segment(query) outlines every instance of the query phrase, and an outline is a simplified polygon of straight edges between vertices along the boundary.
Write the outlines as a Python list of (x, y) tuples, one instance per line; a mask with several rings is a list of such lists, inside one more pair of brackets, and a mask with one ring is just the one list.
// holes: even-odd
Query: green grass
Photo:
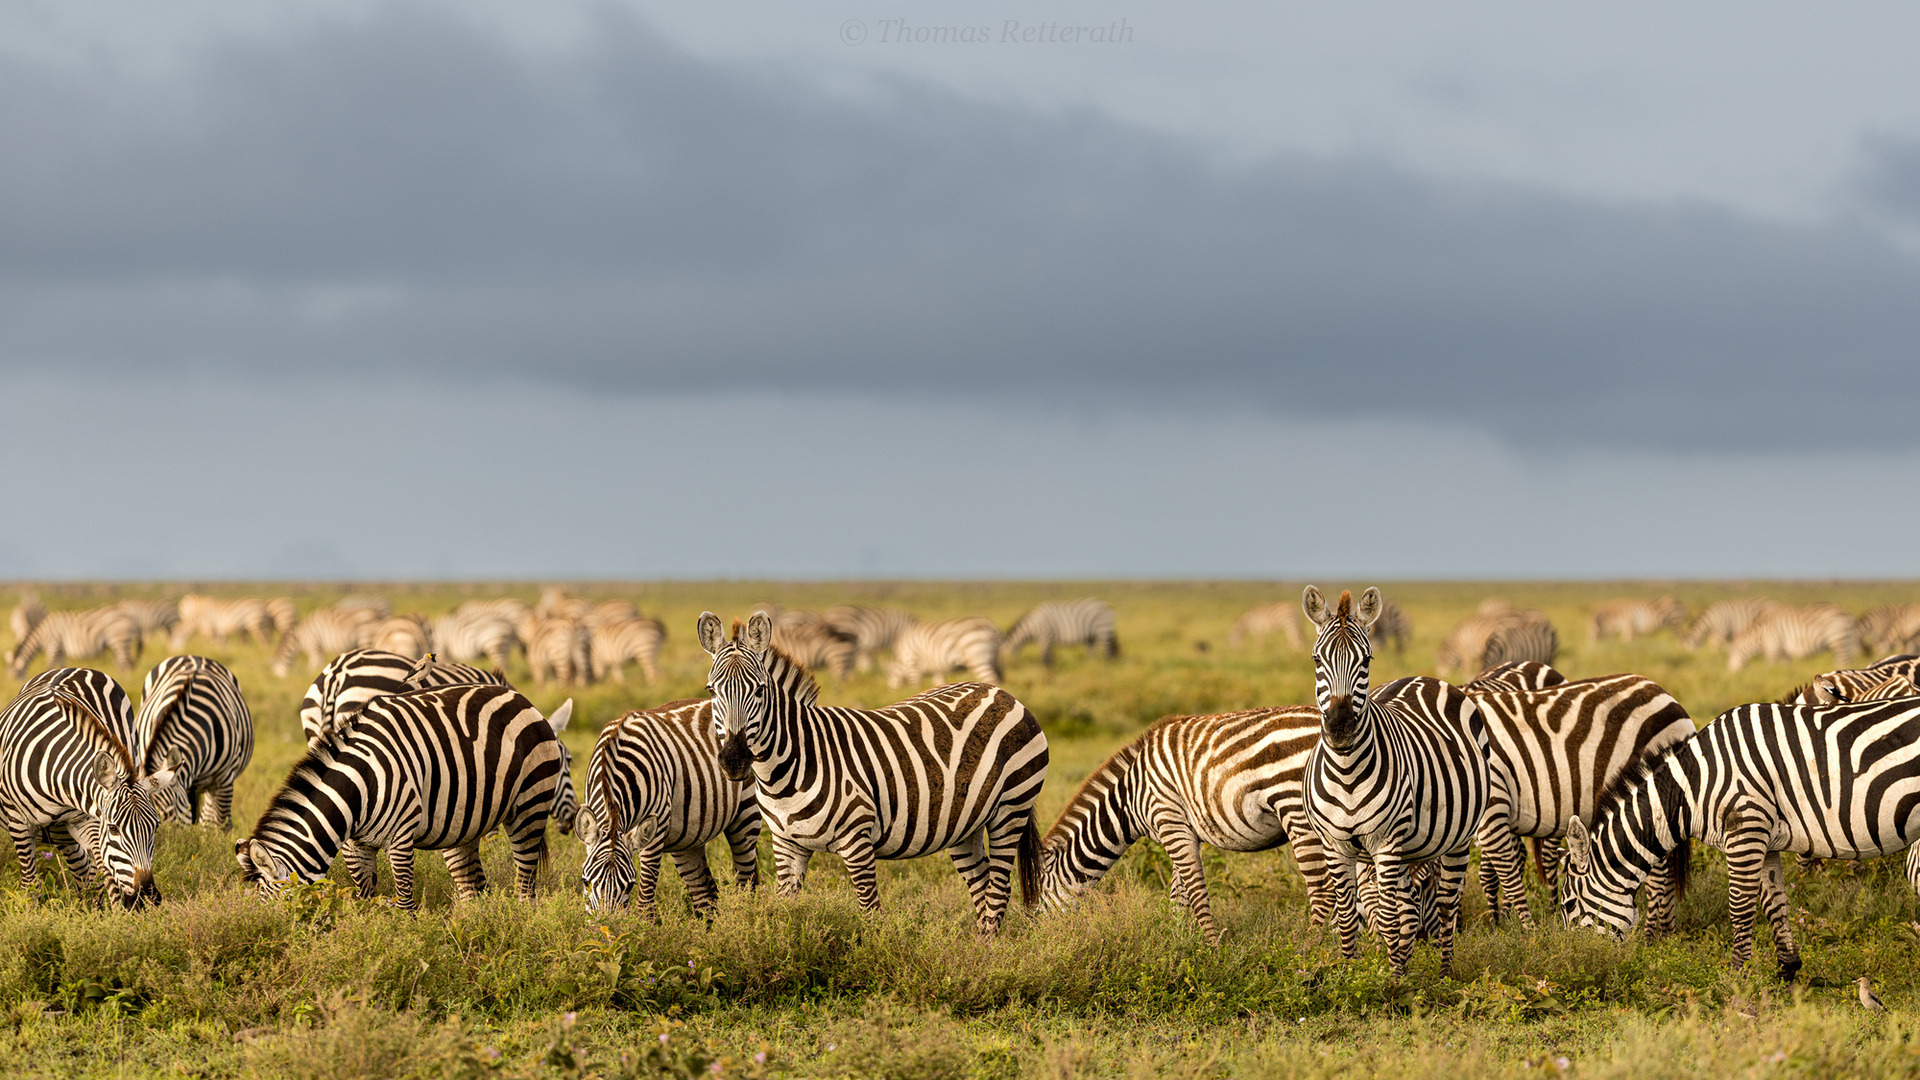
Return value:
[[(53, 878), (26, 896), (13, 866), (0, 867), (0, 1058), (8, 1075), (393, 1076), (713, 1075), (964, 1077), (1188, 1075), (1558, 1075), (1558, 1057), (1579, 1075), (1918, 1075), (1913, 1011), (1920, 1006), (1920, 937), (1907, 925), (1920, 911), (1896, 859), (1788, 876), (1807, 964), (1795, 989), (1771, 981), (1765, 926), (1753, 971), (1729, 969), (1723, 861), (1702, 848), (1674, 938), (1616, 943), (1556, 928), (1492, 930), (1471, 886), (1453, 980), (1438, 978), (1434, 953), (1421, 946), (1406, 981), (1391, 981), (1377, 945), (1346, 963), (1331, 932), (1307, 924), (1304, 892), (1286, 854), (1207, 856), (1222, 945), (1212, 948), (1164, 899), (1165, 858), (1142, 843), (1114, 871), (1109, 889), (1062, 917), (1012, 916), (998, 941), (978, 940), (961, 884), (944, 858), (882, 865), (882, 913), (863, 917), (835, 859), (821, 858), (800, 900), (728, 893), (710, 924), (690, 917), (675, 875), (662, 874), (662, 924), (586, 918), (578, 898), (579, 842), (557, 836), (537, 904), (521, 904), (502, 891), (457, 907), (437, 854), (420, 858), (423, 912), (417, 919), (346, 895), (344, 874), (267, 905), (241, 892), (228, 833), (168, 825), (155, 864), (166, 905), (137, 915), (98, 912)], [(1164, 714), (1311, 701), (1311, 663), (1278, 642), (1228, 651), (1225, 629), (1246, 606), (1299, 594), (1285, 584), (683, 584), (575, 586), (580, 595), (630, 597), (669, 625), (660, 681), (575, 690), (581, 720), (567, 738), (582, 762), (598, 726), (626, 709), (699, 694), (706, 667), (690, 631), (703, 607), (736, 616), (762, 598), (810, 608), (843, 601), (903, 604), (927, 618), (979, 612), (1005, 624), (1039, 598), (1102, 594), (1119, 611), (1123, 658), (1112, 665), (1068, 649), (1050, 672), (1028, 654), (1009, 668), (1007, 683), (1047, 725), (1054, 757), (1040, 812), (1049, 821), (1081, 778), (1141, 727)], [(1377, 658), (1375, 681), (1430, 670), (1438, 639), (1490, 593), (1549, 611), (1566, 641), (1559, 667), (1576, 676), (1632, 669), (1661, 681), (1703, 722), (1732, 703), (1773, 697), (1826, 666), (1827, 658), (1726, 672), (1723, 653), (1688, 653), (1667, 634), (1632, 644), (1587, 645), (1584, 608), (1600, 598), (1672, 591), (1694, 605), (1747, 591), (1797, 602), (1829, 598), (1851, 609), (1920, 597), (1920, 584), (1381, 584), (1412, 616), (1416, 639), (1405, 654)], [(248, 827), (302, 748), (296, 712), (311, 670), (276, 680), (256, 645), (193, 643), (237, 672), (260, 727), (256, 759), (237, 790), (236, 816)], [(537, 595), (529, 586), (375, 586), (400, 609), (437, 613), (472, 595)], [(875, 706), (900, 697), (875, 674), (823, 685), (827, 702)], [(82, 606), (156, 587), (38, 587), (50, 607)], [(211, 590), (325, 603), (344, 589), (260, 585)], [(1871, 973), (1894, 1016), (1870, 1018), (1853, 1003), (1851, 980)], [(496, 886), (511, 879), (509, 855), (496, 838), (484, 850)], [(532, 689), (530, 697), (549, 710), (570, 692)], [(128, 688), (164, 651), (149, 650)]]

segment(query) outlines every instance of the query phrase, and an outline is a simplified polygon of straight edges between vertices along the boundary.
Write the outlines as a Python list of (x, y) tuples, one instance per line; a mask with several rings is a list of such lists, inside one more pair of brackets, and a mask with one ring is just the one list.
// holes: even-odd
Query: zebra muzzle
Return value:
[(1357, 736), (1358, 714), (1351, 695), (1331, 696), (1323, 715), (1323, 724), (1326, 741), (1335, 749), (1345, 749), (1353, 744)]
[(754, 757), (743, 733), (736, 731), (727, 738), (719, 753), (719, 760), (723, 774), (730, 780), (741, 781), (748, 779)]

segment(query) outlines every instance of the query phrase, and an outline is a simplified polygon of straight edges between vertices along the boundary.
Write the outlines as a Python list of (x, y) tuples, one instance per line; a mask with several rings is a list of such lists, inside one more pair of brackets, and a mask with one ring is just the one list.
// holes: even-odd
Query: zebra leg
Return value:
[(834, 846), (835, 853), (841, 856), (861, 907), (865, 911), (871, 912), (879, 910), (879, 896), (877, 884), (877, 864), (869, 821), (857, 823), (838, 839)]
[(756, 808), (752, 814), (741, 814), (725, 833), (732, 860), (737, 887), (756, 892), (760, 875), (758, 855), (758, 842), (761, 831), (761, 821)]
[(1728, 816), (1737, 818), (1723, 826), (1726, 838), (1724, 849), (1728, 864), (1729, 884), (1729, 912), (1733, 930), (1732, 964), (1744, 967), (1750, 958), (1753, 944), (1755, 906), (1763, 887), (1763, 877), (1767, 860), (1770, 830), (1755, 812), (1749, 811), (1743, 815), (1736, 811)]
[(478, 841), (464, 847), (444, 849), (442, 855), (454, 884), (457, 898), (463, 901), (472, 900), (485, 891), (486, 883), (484, 871), (481, 861)]
[(23, 888), (32, 888), (37, 882), (37, 829), (34, 825), (21, 823), (9, 816), (7, 827), (20, 868), (21, 884)]
[(967, 886), (975, 909), (977, 930), (984, 936), (996, 935), (1009, 901), (1021, 832), (1031, 820), (1031, 806), (1015, 811), (1002, 807), (1004, 816), (992, 820), (966, 843), (949, 847), (948, 853)]
[(1334, 900), (1334, 920), (1339, 933), (1343, 958), (1350, 959), (1357, 958), (1362, 927), (1357, 902), (1354, 861), (1351, 855), (1334, 850), (1329, 857), (1329, 874)]
[(394, 881), (395, 905), (411, 914), (417, 914), (419, 905), (414, 886), (414, 850), (412, 837), (395, 837), (385, 849)]
[(697, 846), (686, 850), (673, 853), (675, 867), (686, 889), (692, 910), (697, 915), (708, 915), (718, 901), (718, 888), (712, 875), (704, 847)]
[(1480, 847), (1479, 877), (1496, 925), (1504, 912), (1511, 912), (1523, 927), (1531, 928), (1533, 924), (1525, 888), (1525, 862), (1523, 848), (1503, 806), (1490, 807), (1483, 821), (1477, 841)]
[(355, 884), (358, 895), (362, 900), (372, 898), (377, 890), (377, 868), (374, 852), (357, 840), (349, 838), (343, 842), (342, 851), (346, 859), (351, 877)]
[(1333, 907), (1333, 895), (1329, 885), (1326, 852), (1322, 841), (1300, 815), (1295, 814), (1284, 820), (1294, 861), (1308, 888), (1311, 925), (1325, 925), (1331, 916)]
[(1170, 891), (1172, 901), (1192, 914), (1210, 943), (1218, 945), (1220, 934), (1212, 916), (1198, 837), (1184, 821), (1163, 819), (1155, 821), (1155, 837), (1166, 851), (1173, 869)]
[(1411, 895), (1409, 867), (1393, 854), (1375, 853), (1374, 868), (1380, 891), (1380, 900), (1375, 912), (1375, 918), (1387, 943), (1390, 971), (1395, 978), (1403, 978), (1418, 934), (1419, 920), (1417, 908)]
[(1766, 859), (1763, 871), (1763, 889), (1766, 912), (1773, 931), (1780, 978), (1788, 982), (1793, 982), (1802, 963), (1791, 929), (1790, 912), (1784, 881), (1784, 875), (1779, 852), (1770, 852)]
[(650, 922), (658, 923), (657, 902), (657, 884), (664, 848), (657, 833), (655, 837), (635, 851), (635, 901), (641, 911)]
[(812, 852), (776, 831), (772, 839), (778, 895), (784, 898), (796, 897), (802, 891)]
[(1533, 838), (1532, 845), (1536, 873), (1551, 897), (1558, 898), (1558, 892), (1560, 864), (1565, 852), (1564, 843), (1560, 837)]
[(228, 777), (202, 793), (198, 823), (214, 825), (224, 830), (232, 830), (232, 804), (235, 780)]
[(1675, 927), (1680, 884), (1676, 874), (1670, 869), (1665, 860), (1659, 860), (1649, 874), (1645, 883), (1645, 893), (1647, 913), (1646, 923), (1649, 936), (1655, 937), (1671, 933)]
[[(1469, 853), (1463, 851), (1439, 856), (1430, 865), (1426, 886), (1432, 890), (1432, 900), (1435, 923), (1430, 929), (1441, 952), (1440, 973), (1441, 978), (1449, 977), (1456, 933), (1459, 924), (1458, 913)], [(1526, 911), (1524, 899), (1518, 910)]]

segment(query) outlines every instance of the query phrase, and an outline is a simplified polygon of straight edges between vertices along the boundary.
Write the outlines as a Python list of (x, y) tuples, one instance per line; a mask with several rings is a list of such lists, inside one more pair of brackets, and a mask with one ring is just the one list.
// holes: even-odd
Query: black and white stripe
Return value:
[(1683, 627), (1687, 620), (1686, 606), (1669, 594), (1656, 599), (1622, 598), (1603, 602), (1592, 606), (1589, 615), (1589, 643), (1616, 636), (1631, 643), (1636, 637), (1650, 635), (1663, 629)]
[(894, 656), (888, 667), (888, 684), (891, 689), (912, 684), (924, 677), (937, 684), (955, 669), (967, 669), (977, 681), (996, 684), (1002, 681), (1000, 662), (1002, 640), (998, 628), (985, 617), (969, 616), (932, 623), (919, 623), (907, 629), (895, 643)]
[(1697, 649), (1703, 646), (1718, 647), (1728, 645), (1758, 618), (1778, 606), (1776, 602), (1766, 598), (1743, 598), (1717, 602), (1707, 607), (1689, 628), (1682, 642), (1688, 649)]
[(504, 675), (457, 663), (422, 664), (399, 654), (369, 649), (352, 649), (337, 656), (324, 667), (303, 696), (299, 719), (309, 743), (346, 722), (364, 705), (375, 698), (422, 688), (466, 684), (508, 685)]
[(878, 608), (856, 605), (839, 605), (825, 610), (823, 617), (828, 626), (840, 636), (852, 641), (854, 669), (865, 673), (873, 668), (878, 653), (892, 649), (903, 634), (916, 623), (915, 616), (901, 608)]
[(1052, 665), (1055, 647), (1065, 645), (1084, 645), (1090, 656), (1097, 650), (1108, 659), (1117, 658), (1119, 651), (1115, 614), (1106, 602), (1096, 598), (1083, 598), (1069, 601), (1042, 602), (1022, 615), (1006, 632), (1002, 647), (1009, 656), (1014, 656), (1028, 644), (1038, 643), (1043, 664)]
[(46, 652), (50, 670), (60, 668), (70, 661), (83, 660), (110, 653), (118, 669), (131, 670), (142, 652), (143, 637), (134, 619), (118, 604), (83, 610), (47, 612), (18, 641), (7, 657), (8, 670), (16, 678), (22, 677), (38, 653)]
[(204, 657), (178, 656), (166, 659), (149, 672), (143, 684), (141, 705), (134, 721), (145, 748), (141, 759), (147, 773), (170, 772), (170, 782), (151, 789), (155, 805), (162, 815), (182, 824), (203, 823), (229, 829), (235, 781), (252, 760), (255, 726), (236, 677), (221, 663)]
[(1864, 648), (1886, 652), (1905, 653), (1920, 651), (1920, 604), (1905, 603), (1878, 606), (1864, 613), (1856, 620), (1857, 634)]
[(479, 853), (480, 840), (495, 829), (504, 829), (513, 854), (518, 895), (531, 900), (546, 849), (546, 825), (562, 774), (559, 744), (552, 726), (528, 700), (508, 686), (460, 685), (380, 697), (368, 702), (348, 728), (314, 744), (270, 802), (250, 837), (236, 841), (236, 858), (247, 880), (268, 897), (289, 883), (320, 878), (344, 847), (352, 876), (362, 896), (372, 896), (378, 881), (372, 851), (385, 848), (394, 880), (396, 904), (406, 911), (418, 910), (413, 883), (415, 850), (441, 850), (459, 895), (468, 899), (486, 886)]
[(1307, 824), (1302, 807), (1302, 782), (1308, 753), (1319, 737), (1320, 715), (1313, 707), (1299, 706), (1219, 714), (1167, 717), (1109, 757), (1080, 787), (1042, 842), (1044, 900), (1050, 909), (1062, 908), (1092, 888), (1136, 840), (1149, 836), (1164, 848), (1173, 867), (1172, 902), (1190, 911), (1210, 940), (1219, 940), (1204, 876), (1200, 844), (1237, 852), (1267, 851), (1288, 844), (1308, 886), (1314, 923), (1325, 922), (1333, 901), (1325, 886), (1325, 860), (1318, 834)]
[(1440, 923), (1441, 974), (1449, 972), (1460, 891), (1473, 838), (1489, 803), (1490, 790), (1506, 780), (1491, 764), (1488, 738), (1480, 714), (1464, 691), (1438, 680), (1418, 677), (1399, 680), (1370, 695), (1367, 687), (1372, 648), (1366, 630), (1381, 607), (1378, 590), (1368, 588), (1356, 606), (1348, 592), (1330, 609), (1316, 587), (1306, 587), (1302, 608), (1319, 629), (1314, 649), (1316, 699), (1322, 714), (1321, 739), (1307, 757), (1304, 804), (1306, 816), (1325, 844), (1343, 955), (1357, 956), (1361, 922), (1355, 894), (1355, 860), (1372, 861), (1379, 879), (1386, 923), (1399, 929), (1388, 937), (1389, 964), (1396, 977), (1404, 974), (1420, 924), (1408, 873), (1413, 865), (1433, 859), (1437, 865), (1435, 908)]
[(652, 683), (658, 678), (657, 655), (665, 634), (665, 627), (659, 620), (646, 617), (605, 621), (591, 629), (590, 652), (594, 678), (598, 680), (612, 679), (624, 684), (626, 663), (638, 663), (646, 683)]
[(591, 645), (590, 632), (583, 622), (572, 618), (555, 616), (543, 618), (533, 617), (523, 627), (526, 656), (537, 686), (544, 687), (553, 682), (570, 687), (585, 686), (592, 682)]
[(223, 644), (230, 635), (245, 633), (261, 646), (271, 645), (275, 637), (276, 623), (264, 600), (257, 598), (243, 598), (224, 600), (191, 593), (181, 597), (177, 604), (178, 620), (169, 639), (169, 648), (177, 653), (194, 636), (204, 636)]
[(995, 933), (1002, 919), (1017, 865), (1025, 905), (1037, 901), (1040, 853), (1032, 806), (1046, 775), (1048, 752), (1045, 734), (1024, 705), (1003, 689), (975, 683), (948, 685), (885, 708), (872, 710), (820, 707), (817, 687), (806, 670), (772, 647), (772, 620), (761, 611), (726, 641), (719, 618), (708, 611), (698, 621), (698, 642), (713, 658), (709, 676), (722, 770), (733, 779), (755, 779), (762, 816), (771, 831), (781, 894), (793, 895), (802, 888), (809, 859), (816, 850), (841, 854), (863, 909), (877, 909), (876, 859), (909, 859), (946, 849), (969, 888), (981, 932)]
[(655, 892), (662, 855), (671, 855), (696, 914), (709, 910), (719, 897), (705, 851), (711, 840), (726, 836), (738, 886), (757, 888), (761, 816), (752, 781), (731, 780), (721, 772), (710, 701), (698, 698), (630, 712), (602, 729), (589, 762), (580, 833), (587, 847), (580, 878), (589, 912), (618, 911), (634, 899), (649, 919), (655, 917)]
[(303, 652), (307, 656), (308, 669), (321, 665), (324, 659), (362, 647), (364, 629), (379, 622), (374, 613), (366, 608), (343, 609), (328, 607), (317, 609), (293, 625), (281, 638), (271, 662), (271, 671), (278, 677), (286, 677), (290, 672), (295, 655)]
[(1821, 674), (1777, 701), (1782, 704), (1832, 704), (1896, 698), (1920, 693), (1915, 681), (1920, 675), (1920, 656), (1898, 655), (1885, 658), (1866, 668), (1833, 670)]
[(512, 648), (520, 642), (514, 623), (525, 612), (522, 604), (517, 615), (511, 607), (485, 607), (469, 601), (454, 612), (433, 621), (432, 630), (436, 651), (454, 661), (463, 662), (488, 660), (498, 669), (505, 670)]
[(1854, 618), (1832, 604), (1822, 603), (1799, 607), (1777, 605), (1758, 616), (1732, 640), (1728, 648), (1728, 669), (1737, 670), (1756, 657), (1772, 662), (1784, 659), (1799, 659), (1823, 651), (1831, 651), (1839, 663), (1845, 664), (1855, 656), (1859, 649)]

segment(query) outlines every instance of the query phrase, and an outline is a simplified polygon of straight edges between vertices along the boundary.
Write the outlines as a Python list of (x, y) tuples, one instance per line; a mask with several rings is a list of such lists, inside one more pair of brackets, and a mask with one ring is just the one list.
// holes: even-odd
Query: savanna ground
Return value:
[[(1124, 1076), (1840, 1075), (1920, 1075), (1920, 937), (1907, 927), (1920, 911), (1895, 859), (1788, 875), (1807, 964), (1797, 987), (1775, 983), (1764, 923), (1753, 969), (1729, 969), (1724, 862), (1702, 848), (1674, 938), (1615, 942), (1558, 928), (1543, 892), (1533, 898), (1542, 929), (1490, 928), (1471, 877), (1453, 979), (1438, 978), (1436, 954), (1421, 945), (1408, 979), (1391, 981), (1378, 944), (1343, 962), (1332, 931), (1308, 925), (1303, 889), (1285, 853), (1208, 856), (1209, 879), (1225, 942), (1214, 948), (1165, 899), (1165, 857), (1143, 842), (1118, 866), (1103, 893), (1066, 916), (1013, 915), (997, 941), (977, 940), (964, 890), (945, 857), (882, 865), (882, 914), (862, 916), (835, 858), (820, 856), (802, 899), (728, 893), (711, 924), (690, 917), (675, 875), (662, 871), (662, 923), (586, 917), (578, 893), (579, 841), (556, 836), (536, 905), (511, 898), (509, 857), (496, 837), (485, 850), (495, 892), (457, 907), (437, 854), (420, 855), (424, 908), (417, 918), (349, 896), (343, 871), (271, 904), (242, 893), (227, 832), (166, 825), (155, 863), (165, 905), (136, 915), (98, 911), (53, 874), (25, 893), (12, 860), (0, 864), (0, 1070), (8, 1075), (293, 1077), (730, 1075), (927, 1077)], [(572, 693), (580, 710), (568, 736), (579, 772), (598, 727), (627, 709), (700, 694), (707, 664), (691, 633), (703, 607), (734, 616), (761, 598), (809, 608), (845, 601), (904, 605), (924, 617), (984, 613), (1004, 625), (1035, 600), (1094, 594), (1118, 610), (1124, 655), (1111, 664), (1068, 650), (1050, 672), (1029, 652), (1009, 667), (1006, 681), (1047, 726), (1053, 761), (1039, 811), (1049, 823), (1081, 779), (1115, 748), (1161, 715), (1311, 701), (1311, 661), (1278, 642), (1228, 650), (1225, 629), (1250, 604), (1298, 597), (1298, 584), (716, 584), (573, 585), (576, 595), (631, 598), (669, 625), (660, 682), (530, 691), (546, 711)], [(1574, 677), (1632, 670), (1664, 683), (1702, 723), (1733, 703), (1774, 697), (1832, 663), (1830, 656), (1727, 673), (1723, 653), (1687, 653), (1669, 633), (1630, 644), (1585, 642), (1585, 608), (1608, 596), (1676, 593), (1692, 606), (1748, 592), (1799, 602), (1828, 598), (1852, 610), (1920, 596), (1917, 584), (1382, 584), (1414, 620), (1412, 647), (1376, 658), (1374, 682), (1430, 670), (1437, 641), (1488, 594), (1549, 611), (1564, 638), (1560, 667)], [(302, 750), (296, 706), (312, 670), (277, 680), (258, 645), (196, 641), (187, 648), (230, 664), (241, 680), (260, 730), (255, 758), (239, 787), (235, 815), (246, 830)], [(535, 585), (364, 587), (403, 609), (439, 613), (472, 596), (536, 596)], [(76, 607), (181, 587), (38, 586), (50, 608)], [(878, 674), (822, 682), (827, 703), (876, 705), (899, 698)], [(294, 595), (303, 608), (329, 602), (345, 588), (258, 585), (202, 589), (224, 595)], [(1854, 1002), (1852, 979), (1870, 973), (1892, 1012), (1870, 1017)], [(131, 690), (166, 650), (161, 642), (121, 682)]]

